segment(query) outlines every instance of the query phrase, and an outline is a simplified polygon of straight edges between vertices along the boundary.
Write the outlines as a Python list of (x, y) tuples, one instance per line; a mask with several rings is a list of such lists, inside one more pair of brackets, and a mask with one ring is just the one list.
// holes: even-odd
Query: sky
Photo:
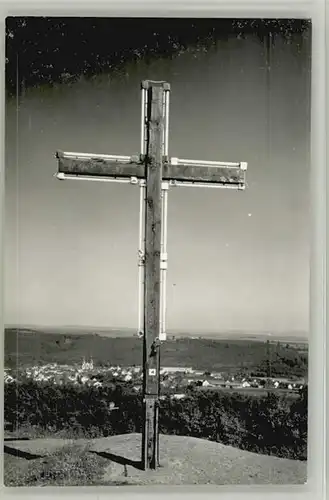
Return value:
[(269, 70), (263, 43), (249, 35), (245, 40), (234, 37), (206, 51), (192, 49), (168, 59), (149, 59), (127, 64), (121, 73), (105, 74), (54, 87), (39, 86), (28, 90), (19, 100), (7, 97), (6, 130), (5, 324), (61, 326), (66, 325), (123, 328), (137, 328), (138, 269), (137, 265), (139, 192), (137, 186), (73, 181), (59, 182), (53, 176), (57, 167), (54, 154), (57, 150), (129, 155), (140, 153), (140, 81), (146, 79), (165, 80), (171, 83), (169, 149), (170, 156), (195, 159), (248, 162), (246, 191), (179, 187), (170, 189), (168, 203), (168, 243), (167, 326), (169, 330), (204, 332), (240, 331), (244, 332), (307, 333), (309, 317), (309, 263), (310, 47), (277, 39), (272, 50)]

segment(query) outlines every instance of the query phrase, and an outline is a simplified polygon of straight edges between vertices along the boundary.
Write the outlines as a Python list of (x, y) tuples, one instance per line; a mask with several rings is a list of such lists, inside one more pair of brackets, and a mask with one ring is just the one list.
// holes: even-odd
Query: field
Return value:
[[(47, 332), (25, 329), (9, 329), (5, 330), (5, 367), (11, 367), (54, 362), (65, 364), (81, 363), (83, 357), (88, 358), (92, 357), (95, 365), (108, 364), (126, 366), (141, 365), (142, 359), (142, 342), (139, 338), (131, 336), (118, 336), (120, 332), (112, 332), (112, 335), (81, 333)], [(268, 343), (261, 341), (234, 339), (225, 339), (195, 338), (188, 337), (184, 338), (169, 339), (161, 345), (161, 366), (183, 366), (206, 371), (232, 371), (245, 370), (250, 371), (270, 361), (274, 366), (279, 356), (287, 360), (287, 366), (302, 366), (296, 376), (307, 376), (307, 352), (302, 352), (294, 346), (279, 342)]]

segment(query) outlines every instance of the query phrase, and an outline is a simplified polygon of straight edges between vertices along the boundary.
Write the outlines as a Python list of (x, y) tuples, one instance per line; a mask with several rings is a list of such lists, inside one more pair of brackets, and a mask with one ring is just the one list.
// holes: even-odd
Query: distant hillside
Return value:
[[(5, 366), (11, 367), (32, 364), (53, 362), (64, 363), (80, 363), (83, 357), (88, 358), (92, 356), (96, 364), (108, 363), (114, 365), (141, 365), (142, 359), (142, 341), (135, 337), (121, 337), (105, 336), (97, 334), (82, 334), (46, 333), (28, 329), (18, 329), (10, 328), (5, 330)], [(251, 340), (220, 340), (196, 338), (180, 338), (164, 342), (161, 351), (161, 366), (190, 366), (196, 369), (213, 371), (245, 369), (250, 369), (260, 366), (266, 366), (269, 350), (271, 359), (274, 362), (278, 353), (289, 360), (289, 364), (298, 362), (300, 354), (293, 347), (286, 347), (285, 343), (268, 345), (264, 342), (255, 342)]]
[[(217, 340), (239, 340), (264, 341), (269, 340), (273, 342), (279, 341), (283, 343), (287, 342), (295, 344), (299, 343), (308, 344), (308, 333), (299, 331), (281, 333), (246, 331), (235, 330), (223, 331), (201, 331), (166, 330), (168, 338), (205, 338)], [(136, 329), (123, 327), (117, 328), (94, 326), (87, 326), (66, 325), (60, 326), (23, 325), (9, 324), (5, 325), (6, 329), (11, 330), (15, 329), (57, 334), (88, 334), (95, 333), (104, 336), (124, 337), (136, 335)]]
[(56, 326), (24, 325), (24, 327), (17, 325), (5, 325), (6, 330), (11, 330), (30, 331), (55, 334), (70, 334), (77, 335), (90, 334), (95, 333), (101, 335), (120, 336), (134, 336), (136, 333), (136, 329), (130, 328), (113, 328), (105, 327), (83, 326), (84, 327), (71, 325), (65, 326)]

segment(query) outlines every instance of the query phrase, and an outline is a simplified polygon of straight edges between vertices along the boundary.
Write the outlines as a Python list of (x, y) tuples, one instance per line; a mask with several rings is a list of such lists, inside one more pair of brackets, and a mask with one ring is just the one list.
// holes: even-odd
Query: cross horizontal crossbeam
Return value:
[[(132, 178), (141, 179), (146, 179), (146, 168), (145, 156), (123, 156), (59, 152), (55, 153), (58, 160), (58, 172), (57, 176), (60, 178), (77, 177), (100, 177), (127, 180)], [(173, 158), (168, 159), (164, 158), (162, 170), (162, 181), (169, 181), (173, 184), (216, 184), (217, 187), (229, 187), (241, 189), (245, 189), (245, 181), (247, 164), (243, 162), (236, 163), (192, 160)]]

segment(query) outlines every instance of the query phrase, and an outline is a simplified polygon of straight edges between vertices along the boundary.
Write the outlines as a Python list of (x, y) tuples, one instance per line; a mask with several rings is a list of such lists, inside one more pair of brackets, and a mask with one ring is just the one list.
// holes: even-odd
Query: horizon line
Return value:
[[(298, 335), (302, 337), (308, 338), (309, 332), (305, 330), (276, 331), (272, 330), (243, 330), (239, 329), (225, 330), (208, 330), (201, 333), (197, 330), (185, 329), (168, 329), (166, 333), (170, 335), (179, 334), (194, 334), (200, 336), (210, 334), (244, 334), (273, 336), (282, 335)], [(131, 327), (98, 326), (88, 325), (47, 325), (25, 324), (4, 323), (4, 329), (9, 328), (17, 328), (26, 329), (30, 328), (37, 329), (78, 329), (89, 330), (128, 331), (137, 331), (137, 328)]]

